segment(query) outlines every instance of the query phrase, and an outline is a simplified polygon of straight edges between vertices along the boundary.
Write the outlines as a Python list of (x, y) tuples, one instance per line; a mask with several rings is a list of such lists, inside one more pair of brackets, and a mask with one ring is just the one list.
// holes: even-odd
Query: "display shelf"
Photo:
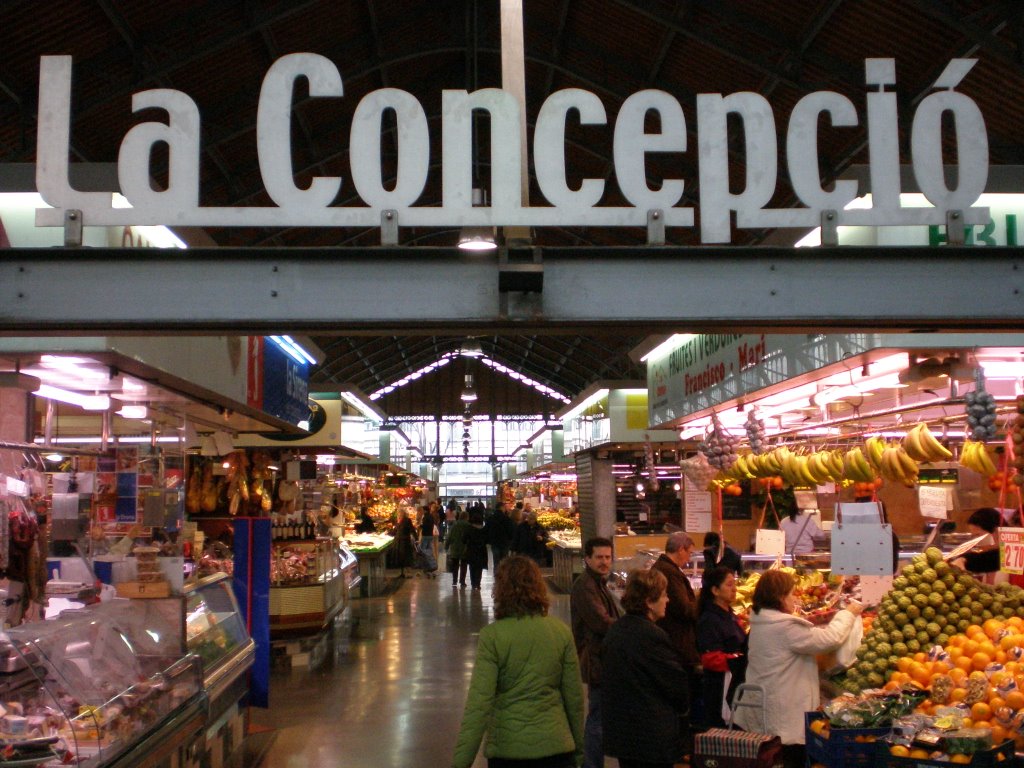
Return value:
[[(0, 693), (8, 710), (20, 711), (17, 739), (58, 737), (54, 748), (61, 760), (90, 768), (113, 765), (140, 741), (165, 728), (179, 711), (190, 707), (201, 712), (205, 707), (201, 663), (196, 656), (183, 652), (181, 628), (156, 609), (134, 613), (125, 605), (118, 602), (96, 605), (86, 610), (64, 612), (57, 620), (22, 626), (8, 631), (0, 642), (0, 652), (14, 671), (0, 675)], [(8, 662), (14, 654), (21, 658), (22, 664)], [(10, 743), (15, 734), (2, 734)]]

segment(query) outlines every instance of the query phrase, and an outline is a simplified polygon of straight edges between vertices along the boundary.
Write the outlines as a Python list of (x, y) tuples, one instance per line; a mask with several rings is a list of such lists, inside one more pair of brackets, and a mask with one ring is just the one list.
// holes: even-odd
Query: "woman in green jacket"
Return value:
[(568, 625), (547, 614), (549, 602), (541, 571), (534, 561), (514, 554), (502, 560), (495, 575), (494, 600), (496, 621), (481, 630), (466, 705), (452, 763), (453, 768), (471, 768), (486, 732), (485, 754), (490, 768), (570, 768), (582, 764), (584, 715), (583, 694), (576, 649)]

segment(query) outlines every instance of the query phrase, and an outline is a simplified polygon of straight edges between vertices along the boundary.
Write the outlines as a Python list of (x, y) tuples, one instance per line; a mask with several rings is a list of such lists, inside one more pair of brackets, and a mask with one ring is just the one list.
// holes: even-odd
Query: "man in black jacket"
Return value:
[(499, 502), (494, 510), (486, 521), (487, 538), (491, 549), (493, 564), (493, 570), (496, 571), (499, 562), (507, 556), (515, 533), (515, 524), (510, 517), (507, 503)]
[(584, 734), (584, 768), (601, 768), (604, 764), (600, 686), (600, 668), (601, 645), (608, 629), (622, 614), (621, 607), (608, 590), (607, 581), (612, 566), (612, 542), (606, 537), (593, 537), (585, 543), (584, 554), (585, 570), (574, 582), (570, 598), (571, 625), (579, 658), (583, 682), (587, 685), (589, 702)]

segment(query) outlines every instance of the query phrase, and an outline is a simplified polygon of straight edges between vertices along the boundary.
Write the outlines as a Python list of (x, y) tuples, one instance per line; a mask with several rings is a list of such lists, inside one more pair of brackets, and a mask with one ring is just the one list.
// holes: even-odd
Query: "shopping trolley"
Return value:
[(694, 749), (694, 764), (699, 768), (780, 768), (783, 764), (782, 745), (779, 737), (767, 733), (767, 722), (765, 708), (765, 690), (761, 685), (741, 684), (735, 691), (733, 702), (733, 712), (741, 707), (756, 708), (761, 712), (762, 732), (743, 731), (735, 729), (731, 718), (726, 728), (713, 728), (696, 735)]

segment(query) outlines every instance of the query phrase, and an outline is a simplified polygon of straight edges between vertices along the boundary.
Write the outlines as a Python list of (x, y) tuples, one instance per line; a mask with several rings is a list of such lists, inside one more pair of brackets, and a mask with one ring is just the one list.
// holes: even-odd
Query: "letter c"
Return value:
[(330, 60), (317, 54), (307, 53), (288, 54), (274, 62), (264, 78), (259, 99), (257, 117), (257, 147), (260, 170), (268, 195), (281, 208), (324, 208), (334, 200), (341, 186), (341, 177), (315, 177), (307, 190), (296, 188), (291, 160), (291, 106), (294, 82), (300, 75), (308, 80), (310, 97), (343, 96), (343, 83), (338, 70)]

